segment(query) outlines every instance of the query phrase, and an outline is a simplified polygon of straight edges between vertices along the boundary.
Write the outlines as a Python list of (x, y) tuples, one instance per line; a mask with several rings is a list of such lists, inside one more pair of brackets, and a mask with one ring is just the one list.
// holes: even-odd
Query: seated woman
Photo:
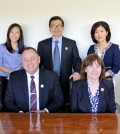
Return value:
[(113, 82), (108, 80), (104, 79), (105, 75), (105, 69), (104, 64), (102, 60), (98, 55), (94, 54), (89, 54), (84, 60), (82, 64), (81, 71), (81, 80), (77, 81), (74, 81), (73, 84), (71, 92), (71, 97), (70, 101), (71, 105), (71, 111), (77, 113), (114, 113), (116, 110), (115, 100), (114, 91), (114, 87)]

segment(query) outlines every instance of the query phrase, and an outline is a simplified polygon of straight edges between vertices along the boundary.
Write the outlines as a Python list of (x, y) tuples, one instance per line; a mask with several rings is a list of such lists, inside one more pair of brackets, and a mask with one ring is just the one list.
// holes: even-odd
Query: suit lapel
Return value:
[(25, 71), (24, 69), (23, 72), (21, 74), (21, 79), (20, 77), (21, 81), (22, 86), (23, 84), (23, 89), (20, 90), (23, 90), (25, 97), (26, 102), (26, 106), (27, 108), (25, 109), (29, 109), (29, 101), (28, 88), (27, 75)]
[(50, 38), (45, 45), (46, 45), (46, 54), (47, 54), (46, 56), (48, 59), (52, 70), (53, 67), (52, 58), (52, 38)]
[(39, 102), (39, 106), (41, 110), (43, 107), (44, 99), (43, 101), (44, 95), (45, 83), (43, 71), (40, 69), (39, 70), (39, 99), (40, 97)]
[(89, 112), (91, 112), (91, 107), (90, 100), (88, 94), (88, 86), (87, 81), (84, 81), (83, 84), (83, 88), (82, 86), (83, 90), (82, 88), (83, 94), (84, 99), (85, 97), (85, 102)]
[(61, 58), (61, 69), (63, 65), (66, 64), (64, 61), (66, 55), (66, 51), (69, 51), (69, 48), (67, 43), (66, 42), (65, 38), (63, 36), (62, 39), (62, 45)]
[(101, 106), (102, 108), (103, 101), (101, 100), (104, 100), (104, 94), (105, 90), (104, 92), (105, 88), (103, 82), (101, 80), (99, 88), (99, 101), (100, 99), (98, 106), (98, 113), (101, 108), (102, 110)]

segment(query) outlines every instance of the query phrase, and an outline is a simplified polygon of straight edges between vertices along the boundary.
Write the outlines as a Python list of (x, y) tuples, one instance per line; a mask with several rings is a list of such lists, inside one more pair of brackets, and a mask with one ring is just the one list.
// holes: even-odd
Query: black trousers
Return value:
[(0, 110), (2, 106), (2, 109), (4, 109), (4, 103), (6, 90), (7, 89), (8, 79), (6, 77), (0, 76)]
[[(65, 83), (64, 82), (65, 82), (64, 80), (61, 79), (61, 77), (58, 77), (59, 78), (59, 81), (63, 92), (63, 96), (64, 96), (64, 104), (63, 107), (59, 110), (59, 113), (70, 113), (72, 111), (70, 110), (70, 93), (71, 93), (71, 88), (72, 88), (72, 80), (70, 80), (68, 79), (68, 85)], [(65, 84), (65, 85), (64, 85)]]

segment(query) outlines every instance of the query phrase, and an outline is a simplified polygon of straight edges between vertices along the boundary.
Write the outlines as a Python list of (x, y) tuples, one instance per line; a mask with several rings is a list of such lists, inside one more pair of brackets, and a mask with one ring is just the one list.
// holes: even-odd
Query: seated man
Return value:
[(21, 112), (19, 111), (25, 112), (29, 112), (27, 111), (34, 112), (57, 112), (62, 106), (64, 102), (63, 97), (62, 91), (61, 89), (57, 75), (53, 72), (48, 70), (41, 69), (39, 68), (40, 58), (35, 49), (31, 47), (28, 47), (27, 49), (26, 47), (22, 54), (22, 62), (24, 69), (22, 70), (16, 71), (12, 73), (11, 73), (5, 97), (5, 106), (8, 111), (15, 112)]

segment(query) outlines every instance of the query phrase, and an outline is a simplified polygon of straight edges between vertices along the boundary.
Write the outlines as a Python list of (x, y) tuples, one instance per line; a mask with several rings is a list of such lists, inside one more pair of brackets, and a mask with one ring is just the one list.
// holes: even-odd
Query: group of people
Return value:
[[(94, 23), (91, 29), (91, 38), (95, 44), (90, 46), (88, 50), (86, 58), (82, 61), (79, 55), (79, 52), (75, 41), (67, 38), (62, 35), (64, 28), (64, 23), (63, 19), (59, 16), (53, 16), (49, 21), (49, 30), (52, 35), (52, 37), (39, 42), (36, 51), (34, 48), (25, 46), (24, 42), (22, 29), (20, 25), (15, 23), (11, 25), (8, 29), (6, 42), (0, 46), (0, 75), (1, 83), (0, 88), (1, 104), (1, 108), (3, 111), (6, 110), (12, 112), (42, 112), (47, 113), (56, 112), (99, 113), (114, 113), (116, 110), (114, 89), (113, 78), (115, 74), (119, 72), (120, 68), (120, 53), (119, 46), (111, 42), (110, 43), (111, 33), (109, 26), (105, 21), (101, 21)], [(72, 78), (72, 84), (70, 83)]]

